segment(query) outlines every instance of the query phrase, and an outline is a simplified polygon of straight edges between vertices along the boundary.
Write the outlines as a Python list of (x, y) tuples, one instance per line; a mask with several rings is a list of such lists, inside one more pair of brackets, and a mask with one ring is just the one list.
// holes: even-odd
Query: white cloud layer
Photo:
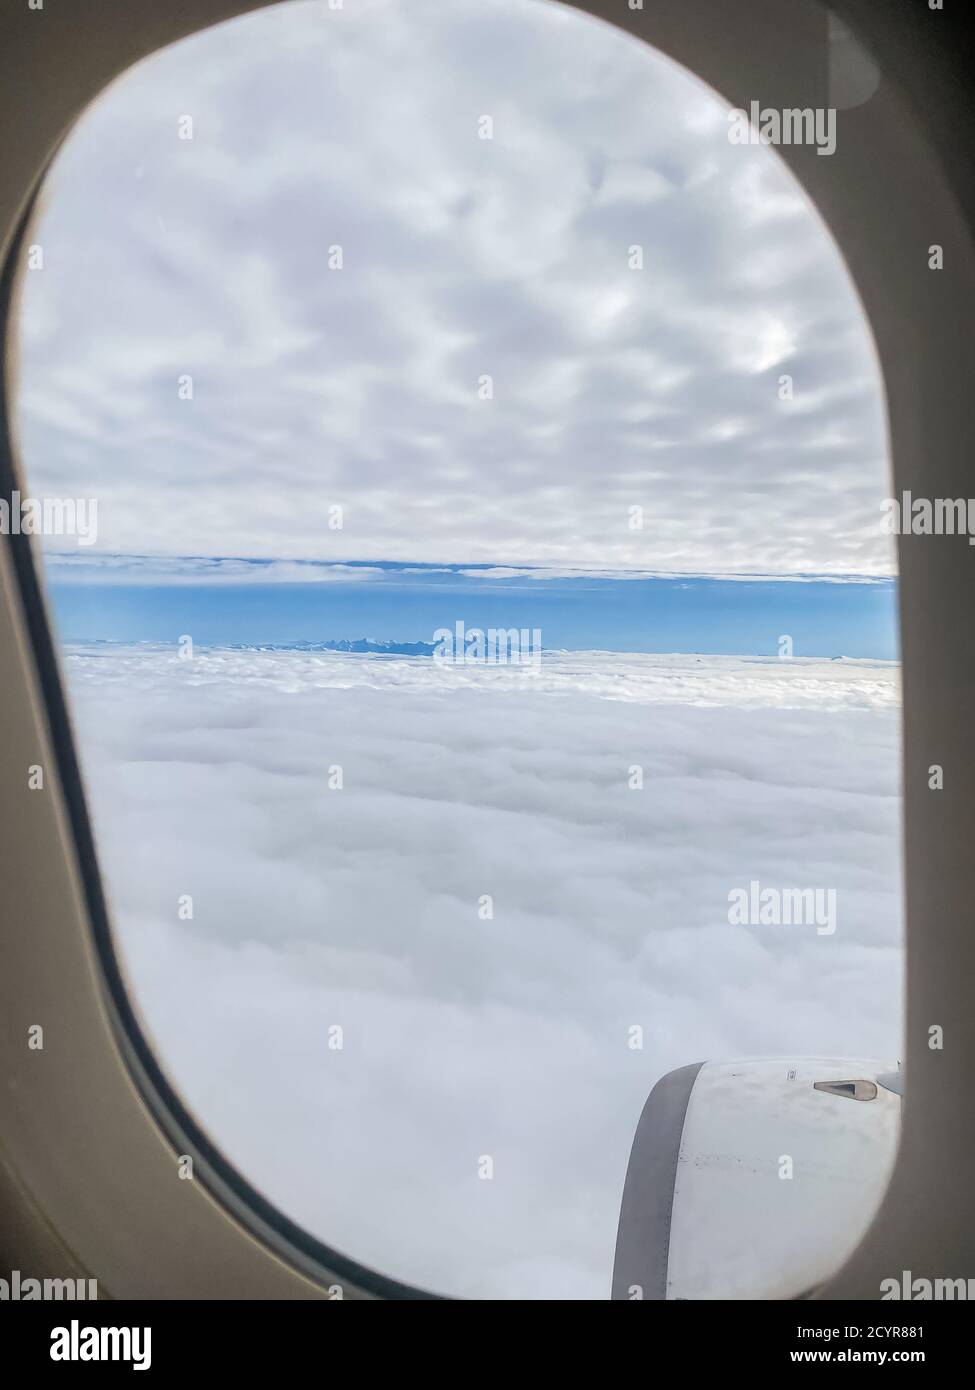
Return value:
[[(777, 157), (763, 146), (731, 146), (724, 105), (695, 79), (620, 31), (560, 6), (516, 0), (365, 0), (335, 11), (323, 3), (282, 5), (201, 34), (134, 68), (93, 106), (56, 160), (33, 239), (44, 247), (44, 269), (24, 275), (20, 424), (30, 484), (52, 495), (98, 497), (100, 553), (551, 565), (712, 572), (892, 573), (893, 548), (880, 529), (880, 500), (888, 489), (882, 390), (867, 328), (834, 244)], [(177, 380), (192, 374), (194, 400), (178, 400)], [(477, 399), (481, 375), (494, 377), (494, 400)], [(330, 506), (345, 507), (344, 529), (328, 529)], [(629, 530), (630, 506), (645, 508), (645, 529)], [(781, 374), (794, 377), (795, 399), (779, 400)], [(627, 268), (632, 245), (643, 247), (645, 270)], [(181, 116), (193, 116), (193, 140), (177, 138)], [(494, 119), (494, 139), (477, 138), (483, 114)], [(344, 268), (328, 270), (332, 245), (342, 245)]]
[[(894, 663), (547, 653), (540, 672), (439, 667), (430, 660), (211, 650), (183, 662), (169, 649), (97, 647), (73, 651), (66, 662), (107, 884), (131, 985), (165, 1064), (195, 1113), (249, 1179), (322, 1239), (383, 1272), (447, 1293), (499, 1297), (607, 1297), (625, 1166), (642, 1102), (663, 1071), (696, 1060), (771, 1053), (896, 1057), (900, 1054), (899, 677)], [(729, 926), (728, 892), (754, 879), (773, 886), (836, 888), (838, 928)], [(494, 1156), (495, 1180), (478, 1181), (478, 1157)], [(179, 895), (193, 895), (194, 920), (177, 920)], [(494, 920), (478, 920), (479, 895), (494, 896)], [(344, 1050), (328, 1050), (329, 1026), (344, 1028)], [(343, 766), (344, 790), (328, 790), (328, 769)], [(632, 1024), (645, 1030), (642, 1052), (626, 1045)], [(644, 790), (627, 788), (632, 765), (644, 767)]]

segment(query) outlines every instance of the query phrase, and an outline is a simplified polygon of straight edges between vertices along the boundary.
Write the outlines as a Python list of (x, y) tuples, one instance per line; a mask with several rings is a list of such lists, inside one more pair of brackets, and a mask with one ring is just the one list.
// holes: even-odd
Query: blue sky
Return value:
[(165, 583), (99, 582), (97, 567), (83, 582), (56, 583), (52, 591), (57, 623), (65, 641), (95, 640), (173, 642), (185, 632), (204, 645), (311, 642), (364, 637), (401, 642), (431, 641), (435, 630), (462, 621), (469, 627), (539, 628), (543, 647), (581, 650), (776, 655), (782, 634), (792, 637), (794, 655), (896, 658), (896, 590), (893, 581), (864, 582), (737, 580), (708, 577), (531, 576), (530, 570), (507, 578), (490, 575), (474, 567), (348, 566), (340, 582), (267, 582), (261, 578), (272, 567), (249, 561), (247, 582), (214, 579)]

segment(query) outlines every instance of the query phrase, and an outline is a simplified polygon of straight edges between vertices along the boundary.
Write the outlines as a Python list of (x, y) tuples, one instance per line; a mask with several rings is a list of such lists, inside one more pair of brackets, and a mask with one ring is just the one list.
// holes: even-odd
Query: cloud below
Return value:
[[(162, 1060), (197, 1116), (249, 1179), (324, 1241), (383, 1272), (448, 1294), (514, 1297), (607, 1297), (622, 1183), (635, 1124), (648, 1091), (665, 1070), (696, 1060), (761, 1054), (896, 1057), (900, 1054), (899, 681), (895, 664), (553, 653), (539, 671), (441, 667), (428, 660), (213, 650), (182, 662), (170, 649), (72, 649), (67, 668), (101, 853), (125, 968)], [(727, 894), (750, 882), (836, 890), (837, 928), (730, 926)], [(478, 1159), (493, 1156), (495, 1180), (478, 1180)], [(180, 895), (193, 895), (193, 920), (178, 920)], [(643, 1050), (627, 1045), (632, 1026), (643, 1028)], [(633, 766), (643, 767), (643, 790), (628, 787)], [(483, 894), (493, 897), (493, 919), (477, 912)], [(333, 1026), (343, 1028), (343, 1049), (328, 1047)]]

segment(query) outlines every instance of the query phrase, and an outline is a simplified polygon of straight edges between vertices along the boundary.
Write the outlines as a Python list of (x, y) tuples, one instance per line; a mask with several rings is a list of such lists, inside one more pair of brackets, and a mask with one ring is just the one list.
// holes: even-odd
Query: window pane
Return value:
[[(189, 1108), (247, 1178), (326, 1243), (383, 1273), (451, 1295), (608, 1298), (626, 1162), (645, 1097), (662, 1074), (693, 1062), (749, 1057), (874, 1059), (874, 1069), (809, 1073), (808, 1094), (842, 1114), (896, 1066), (900, 1052), (899, 689), (893, 542), (880, 525), (887, 478), (884, 395), (869, 330), (836, 246), (774, 149), (735, 141), (727, 105), (689, 74), (619, 30), (555, 4), (375, 0), (345, 8), (291, 3), (209, 30), (138, 65), (96, 102), (62, 149), (47, 183), (23, 265), (17, 424), (32, 497), (81, 500), (72, 526), (43, 525), (45, 564), (120, 953), (148, 1033)], [(783, 1292), (801, 1282), (799, 1265), (775, 1269)], [(839, 1254), (860, 1234), (843, 1222)]]

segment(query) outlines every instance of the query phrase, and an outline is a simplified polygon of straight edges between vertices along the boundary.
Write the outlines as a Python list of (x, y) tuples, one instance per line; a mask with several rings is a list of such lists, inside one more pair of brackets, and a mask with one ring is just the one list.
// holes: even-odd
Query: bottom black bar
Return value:
[[(345, 1377), (359, 1365), (370, 1377), (387, 1356), (396, 1375), (430, 1372), (439, 1362), (452, 1379), (489, 1371), (524, 1379), (537, 1358), (540, 1376), (550, 1383), (554, 1362), (573, 1357), (573, 1375), (583, 1371), (575, 1359), (588, 1347), (599, 1354), (601, 1381), (623, 1371), (626, 1352), (638, 1352), (645, 1367), (647, 1355), (678, 1359), (684, 1371), (720, 1369), (723, 1374), (806, 1365), (915, 1366), (962, 1369), (970, 1365), (972, 1322), (967, 1302), (789, 1303), (640, 1302), (625, 1310), (548, 1303), (428, 1304), (412, 1314), (362, 1306), (337, 1307), (321, 1303), (0, 1302), (0, 1337), (7, 1366), (13, 1353), (25, 1373), (59, 1367), (66, 1378), (85, 1369), (174, 1377), (214, 1370), (245, 1375), (335, 1371), (337, 1354)], [(466, 1346), (472, 1364), (466, 1369), (456, 1358)], [(383, 1337), (394, 1317), (395, 1340)], [(561, 1323), (567, 1310), (572, 1323)]]

